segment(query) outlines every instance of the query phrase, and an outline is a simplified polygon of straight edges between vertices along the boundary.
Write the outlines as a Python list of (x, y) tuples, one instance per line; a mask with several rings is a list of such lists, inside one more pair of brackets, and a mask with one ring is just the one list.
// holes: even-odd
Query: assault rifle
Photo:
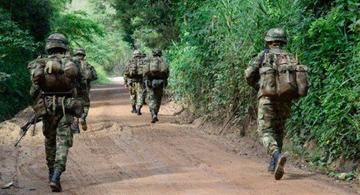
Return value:
[(38, 117), (35, 113), (21, 128), (21, 136), (17, 141), (14, 146), (16, 147), (19, 144), (23, 137), (24, 137), (31, 126), (36, 124), (37, 123), (41, 121), (40, 117)]

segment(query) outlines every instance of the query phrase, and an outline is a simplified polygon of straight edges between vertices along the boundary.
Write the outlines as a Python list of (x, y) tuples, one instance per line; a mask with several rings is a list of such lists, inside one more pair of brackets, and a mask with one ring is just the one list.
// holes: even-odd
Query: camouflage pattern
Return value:
[(62, 34), (58, 33), (54, 33), (49, 36), (46, 43), (45, 49), (47, 52), (52, 49), (58, 48), (66, 50), (68, 50), (68, 43), (69, 45), (67, 38)]
[(265, 37), (265, 41), (268, 42), (277, 41), (285, 43), (287, 43), (287, 39), (286, 34), (284, 30), (285, 29), (279, 28), (274, 28), (270, 29), (267, 33)]
[[(74, 55), (75, 55), (74, 60), (75, 61), (79, 64), (81, 77), (79, 84), (77, 88), (78, 96), (81, 100), (82, 98), (84, 108), (84, 112), (81, 117), (84, 121), (87, 118), (90, 107), (90, 97), (91, 81), (95, 80), (97, 79), (97, 75), (95, 70), (94, 67), (89, 64), (85, 59), (86, 54), (84, 49), (80, 48), (79, 48), (75, 50)], [(91, 75), (87, 75), (90, 74), (91, 72)]]
[[(73, 139), (73, 135), (70, 127), (75, 117), (79, 117), (82, 112), (82, 106), (80, 103), (80, 110), (73, 110), (76, 101), (75, 94), (75, 88), (72, 97), (62, 97), (54, 95), (43, 97), (39, 95), (44, 91), (32, 77), (32, 84), (30, 94), (34, 102), (33, 107), (37, 114), (42, 115), (43, 129), (43, 133), (45, 137), (45, 148), (47, 164), (50, 171), (55, 169), (61, 172), (65, 171), (68, 152), (70, 147), (72, 147)], [(49, 36), (46, 46), (46, 50), (50, 51), (49, 55), (56, 55), (63, 58), (60, 60), (71, 60), (65, 55), (59, 55), (56, 53), (51, 53), (53, 47), (64, 50), (59, 52), (67, 52), (67, 41), (64, 35), (58, 34), (53, 34)], [(50, 60), (47, 56), (36, 59), (46, 61)], [(77, 86), (77, 79), (72, 81), (71, 86)], [(28, 66), (30, 67), (35, 65), (32, 61)]]
[(264, 146), (269, 154), (273, 154), (276, 150), (277, 151), (281, 152), (282, 148), (285, 129), (285, 123), (287, 118), (289, 118), (291, 109), (291, 101), (289, 102), (279, 101), (273, 100), (268, 97), (260, 97), (258, 105), (258, 132), (260, 136), (261, 141)]
[(150, 111), (151, 112), (153, 112), (157, 114), (159, 111), (163, 94), (163, 87), (154, 88), (150, 86), (149, 87), (147, 84), (146, 89), (147, 87), (148, 103)]
[[(260, 136), (262, 143), (267, 150), (270, 155), (274, 154), (276, 151), (281, 152), (283, 144), (283, 140), (285, 132), (285, 121), (289, 118), (291, 110), (291, 100), (273, 98), (265, 97), (259, 89), (259, 84), (260, 76), (259, 69), (263, 67), (271, 67), (271, 55), (275, 53), (283, 53), (287, 52), (278, 47), (272, 47), (271, 49), (265, 50), (259, 53), (255, 58), (251, 60), (245, 72), (245, 76), (248, 83), (250, 85), (259, 91), (258, 96), (259, 101), (258, 106), (258, 128), (257, 130)], [(284, 41), (284, 37), (279, 36), (284, 34), (278, 33), (277, 35), (271, 38), (282, 40), (275, 40), (280, 42)], [(268, 53), (270, 57), (264, 60), (265, 53)], [(266, 38), (270, 38), (268, 36), (272, 35), (272, 30), (270, 30)], [(277, 33), (280, 30), (276, 30)]]
[(145, 88), (142, 79), (126, 79), (126, 80), (130, 95), (130, 99), (131, 105), (136, 106), (141, 106), (144, 104), (145, 98), (144, 94)]
[(66, 165), (69, 148), (71, 148), (73, 144), (73, 134), (70, 128), (71, 124), (73, 121), (73, 116), (69, 114), (62, 115), (64, 114), (59, 113), (54, 115), (46, 115), (43, 119), (43, 133), (45, 137), (45, 149), (47, 164), (49, 170), (57, 169), (62, 172), (66, 170)]
[[(166, 87), (167, 83), (167, 79), (169, 75), (169, 71), (167, 69), (167, 73), (165, 75), (151, 76), (146, 76), (144, 79), (146, 84), (147, 92), (147, 96), (150, 112), (155, 114), (157, 115), (160, 109), (163, 93), (164, 87)], [(149, 60), (148, 58), (149, 61), (154, 60), (156, 60), (156, 58), (162, 58), (162, 53), (160, 49), (155, 49), (152, 51), (153, 55)], [(165, 63), (165, 60), (161, 60), (161, 61)]]
[[(135, 78), (130, 78), (126, 75), (129, 75), (127, 71), (129, 71), (129, 68), (126, 68), (125, 73), (125, 78), (124, 76), (125, 81), (125, 85), (128, 87), (130, 95), (130, 99), (131, 105), (136, 106), (141, 106), (145, 103), (146, 89), (144, 85), (143, 79), (143, 75), (140, 75)], [(134, 63), (134, 61), (139, 61), (140, 64), (145, 64), (146, 62), (146, 55), (141, 53), (138, 49), (133, 52), (133, 58), (126, 67), (130, 66), (130, 63)]]

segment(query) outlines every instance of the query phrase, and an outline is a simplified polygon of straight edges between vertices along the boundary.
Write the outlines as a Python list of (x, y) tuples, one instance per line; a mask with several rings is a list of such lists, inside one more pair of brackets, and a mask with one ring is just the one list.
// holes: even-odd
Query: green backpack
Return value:
[(271, 66), (265, 66), (259, 69), (260, 77), (260, 94), (264, 96), (290, 100), (298, 98), (306, 95), (309, 87), (308, 78), (308, 70), (307, 66), (299, 64), (298, 60), (286, 53), (278, 53), (280, 54), (270, 53), (270, 54), (265, 52), (264, 61), (265, 64), (269, 64)]
[(169, 69), (168, 65), (164, 60), (162, 57), (153, 57), (153, 58), (149, 60), (149, 61), (144, 67), (144, 75), (147, 76), (153, 77), (166, 78), (168, 75)]
[(34, 83), (40, 86), (41, 89), (45, 92), (67, 92), (73, 89), (76, 83), (76, 79), (79, 74), (79, 69), (77, 65), (67, 57), (63, 55), (52, 55), (47, 58), (40, 58), (33, 61), (28, 65), (31, 74), (31, 78)]

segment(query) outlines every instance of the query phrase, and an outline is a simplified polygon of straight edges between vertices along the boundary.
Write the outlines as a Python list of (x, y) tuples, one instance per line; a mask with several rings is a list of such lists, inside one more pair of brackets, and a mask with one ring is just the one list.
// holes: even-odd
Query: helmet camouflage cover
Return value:
[(140, 57), (141, 56), (141, 52), (138, 50), (134, 50), (133, 55), (133, 57)]
[(51, 49), (60, 48), (66, 50), (68, 50), (68, 41), (65, 35), (58, 33), (54, 33), (49, 36), (47, 40), (45, 50), (48, 51)]
[(74, 50), (74, 55), (82, 55), (86, 56), (86, 54), (85, 49), (81, 48), (78, 48)]
[(279, 41), (285, 43), (287, 43), (287, 39), (286, 34), (284, 30), (285, 29), (279, 28), (274, 28), (270, 29), (266, 34), (265, 39), (266, 42)]
[(152, 52), (154, 56), (161, 56), (162, 55), (162, 51), (160, 49), (156, 48), (155, 50), (154, 48)]

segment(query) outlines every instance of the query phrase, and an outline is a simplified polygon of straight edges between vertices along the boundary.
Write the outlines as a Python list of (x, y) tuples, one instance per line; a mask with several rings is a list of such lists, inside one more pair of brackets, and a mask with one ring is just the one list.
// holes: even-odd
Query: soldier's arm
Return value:
[(256, 57), (251, 60), (246, 70), (245, 71), (245, 77), (248, 84), (253, 87), (257, 89), (259, 86), (258, 87), (258, 82), (260, 78), (259, 70), (264, 59), (265, 52), (260, 52)]

